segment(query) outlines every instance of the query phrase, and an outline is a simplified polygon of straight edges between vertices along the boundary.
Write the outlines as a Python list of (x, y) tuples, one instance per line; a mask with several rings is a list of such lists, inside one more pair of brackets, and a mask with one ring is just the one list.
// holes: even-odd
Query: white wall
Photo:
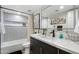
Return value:
[(71, 11), (67, 13), (66, 20), (66, 25), (65, 23), (64, 28), (74, 28), (74, 11)]
[(40, 27), (43, 28), (47, 28), (48, 24), (48, 18), (43, 18), (41, 21)]
[(76, 9), (76, 24), (78, 21), (78, 17), (79, 19), (78, 14), (78, 9)]

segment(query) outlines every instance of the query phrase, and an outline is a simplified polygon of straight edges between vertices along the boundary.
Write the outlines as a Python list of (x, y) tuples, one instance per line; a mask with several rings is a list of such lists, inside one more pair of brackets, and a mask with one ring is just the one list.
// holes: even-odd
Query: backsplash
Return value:
[(68, 34), (68, 39), (72, 40), (73, 41), (79, 41), (79, 34), (72, 31), (66, 31), (67, 36)]

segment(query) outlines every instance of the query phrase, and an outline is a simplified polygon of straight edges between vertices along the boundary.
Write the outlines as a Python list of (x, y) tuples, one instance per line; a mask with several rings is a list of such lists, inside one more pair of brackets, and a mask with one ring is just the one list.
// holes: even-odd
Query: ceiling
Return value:
[(60, 5), (54, 5), (52, 6), (51, 6), (43, 11), (42, 14), (43, 17), (48, 17), (56, 15), (61, 14), (70, 10), (74, 8), (74, 6), (72, 5), (62, 5), (65, 7), (62, 9), (60, 9)]
[(2, 7), (3, 7), (15, 10), (25, 12), (23, 13), (33, 14), (41, 10), (42, 9), (43, 9), (42, 12), (42, 16), (47, 17), (48, 17), (55, 14), (64, 12), (74, 8), (74, 6), (72, 5), (64, 5), (63, 4), (64, 8), (65, 9), (59, 10), (59, 7), (62, 5), (2, 5)]
[(31, 14), (35, 12), (40, 10), (42, 8), (47, 6), (45, 5), (2, 5), (2, 7), (3, 7), (15, 10), (20, 11), (22, 12)]

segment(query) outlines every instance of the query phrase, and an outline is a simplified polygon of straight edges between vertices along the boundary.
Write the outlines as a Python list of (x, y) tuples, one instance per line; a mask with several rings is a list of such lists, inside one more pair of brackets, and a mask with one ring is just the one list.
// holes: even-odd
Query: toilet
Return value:
[(30, 52), (30, 42), (27, 42), (23, 44), (23, 48), (22, 53), (25, 54), (29, 54)]

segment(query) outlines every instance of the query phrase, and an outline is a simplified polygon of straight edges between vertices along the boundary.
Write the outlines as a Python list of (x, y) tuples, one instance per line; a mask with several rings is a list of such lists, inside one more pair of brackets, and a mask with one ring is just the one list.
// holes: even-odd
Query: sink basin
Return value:
[(78, 45), (79, 45), (79, 41), (72, 41), (75, 43)]
[(47, 38), (49, 37), (45, 35), (41, 35), (41, 38)]
[(41, 38), (49, 39), (53, 39), (53, 37), (45, 35), (40, 35)]
[(46, 35), (38, 34), (36, 35), (39, 36), (42, 38), (47, 38), (47, 36)]

